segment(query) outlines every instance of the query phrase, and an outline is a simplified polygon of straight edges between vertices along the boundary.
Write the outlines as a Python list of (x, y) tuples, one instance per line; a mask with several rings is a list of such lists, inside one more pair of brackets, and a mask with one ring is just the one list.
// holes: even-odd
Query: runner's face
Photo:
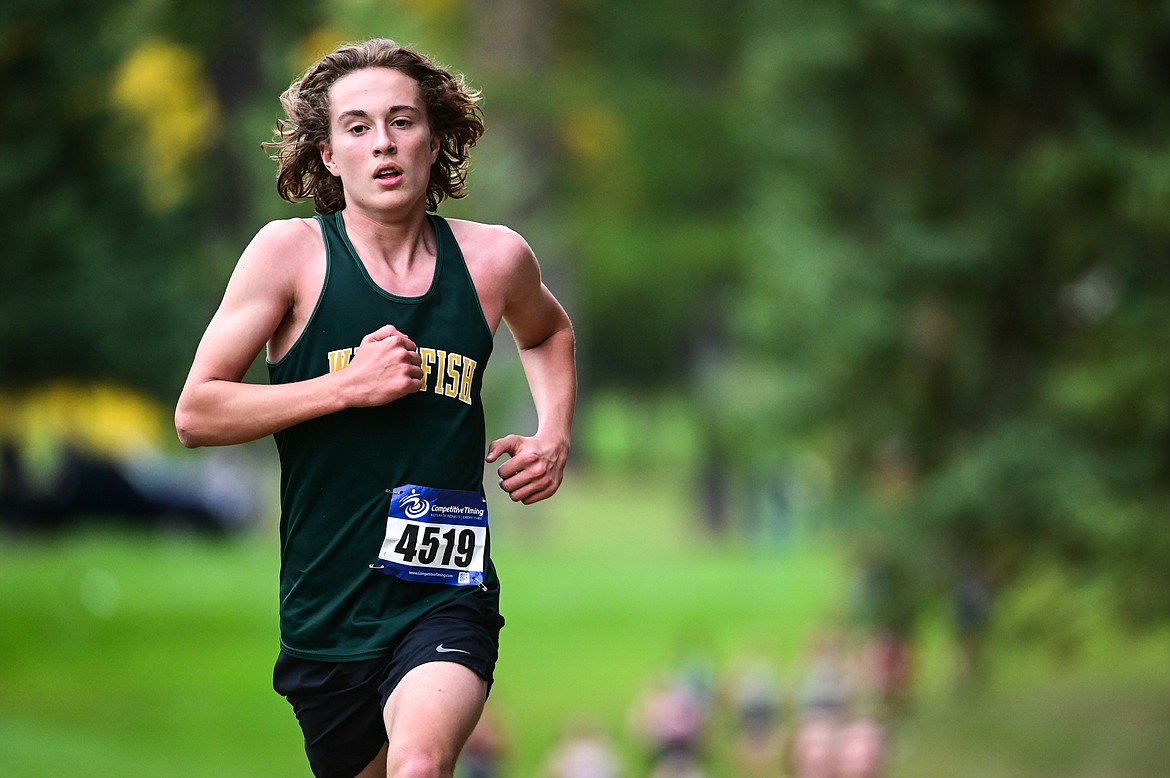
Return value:
[(329, 90), (331, 138), (321, 148), (321, 156), (329, 172), (341, 179), (348, 206), (373, 210), (391, 210), (416, 207), (425, 201), (431, 166), (437, 158), (439, 139), (430, 129), (417, 81), (400, 71), (388, 68), (368, 68), (345, 75), (336, 81)]

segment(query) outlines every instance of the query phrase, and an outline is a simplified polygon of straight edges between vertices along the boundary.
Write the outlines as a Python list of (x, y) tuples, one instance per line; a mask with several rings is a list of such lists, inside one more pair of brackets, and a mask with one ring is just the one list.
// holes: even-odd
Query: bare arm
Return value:
[(301, 276), (309, 262), (319, 261), (320, 245), (308, 223), (295, 220), (271, 223), (260, 231), (242, 254), (219, 307), (202, 338), (176, 408), (175, 423), (180, 440), (185, 446), (226, 445), (255, 440), (301, 422), (349, 407), (380, 405), (419, 389), (422, 373), (415, 343), (392, 327), (385, 327), (363, 338), (361, 349), (345, 370), (297, 383), (276, 385), (243, 383), (243, 375), (264, 346), (298, 311), (298, 299), (307, 296)]
[(504, 299), (503, 318), (515, 338), (537, 412), (538, 428), (532, 437), (509, 435), (490, 444), (486, 461), (493, 462), (506, 453), (511, 458), (499, 467), (500, 485), (514, 501), (530, 504), (551, 497), (559, 488), (568, 458), (577, 387), (575, 356), (575, 339), (570, 320), (563, 308), (541, 281), (537, 261), (528, 246), (517, 236), (519, 242)]

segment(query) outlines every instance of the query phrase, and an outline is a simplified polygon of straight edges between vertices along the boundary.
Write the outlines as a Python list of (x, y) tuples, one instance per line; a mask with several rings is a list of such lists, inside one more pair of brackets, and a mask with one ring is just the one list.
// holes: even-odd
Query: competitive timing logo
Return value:
[(412, 492), (411, 494), (403, 498), (400, 503), (406, 517), (413, 520), (417, 520), (426, 516), (429, 512), (431, 508), (431, 502), (419, 496), (416, 492)]

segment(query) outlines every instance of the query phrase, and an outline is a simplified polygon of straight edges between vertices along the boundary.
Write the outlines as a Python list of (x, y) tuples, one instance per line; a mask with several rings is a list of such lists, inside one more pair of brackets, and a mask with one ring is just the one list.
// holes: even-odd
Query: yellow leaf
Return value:
[(115, 74), (111, 96), (113, 104), (127, 118), (128, 148), (138, 148), (146, 179), (146, 203), (157, 210), (164, 210), (181, 202), (187, 193), (191, 173), (199, 156), (210, 146), (218, 125), (219, 112), (212, 89), (201, 69), (197, 57), (187, 48), (161, 40), (149, 40), (133, 51)]

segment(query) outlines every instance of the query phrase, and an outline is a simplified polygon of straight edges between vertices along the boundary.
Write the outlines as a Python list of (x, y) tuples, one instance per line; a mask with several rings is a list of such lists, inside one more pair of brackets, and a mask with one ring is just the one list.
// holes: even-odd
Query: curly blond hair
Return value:
[(364, 42), (343, 45), (310, 67), (285, 90), (280, 99), (287, 117), (278, 123), (273, 141), (262, 144), (277, 164), (277, 191), (283, 199), (293, 203), (312, 197), (317, 213), (324, 214), (344, 209), (345, 200), (341, 181), (326, 169), (320, 155), (319, 145), (330, 140), (329, 89), (342, 76), (362, 69), (382, 67), (396, 69), (414, 79), (419, 85), (430, 128), (440, 139), (439, 153), (431, 169), (427, 192), (427, 210), (434, 212), (445, 198), (459, 199), (466, 196), (466, 180), (470, 151), (484, 132), (483, 116), (479, 107), (480, 93), (468, 87), (463, 77), (440, 66), (424, 55), (387, 39), (373, 39)]

